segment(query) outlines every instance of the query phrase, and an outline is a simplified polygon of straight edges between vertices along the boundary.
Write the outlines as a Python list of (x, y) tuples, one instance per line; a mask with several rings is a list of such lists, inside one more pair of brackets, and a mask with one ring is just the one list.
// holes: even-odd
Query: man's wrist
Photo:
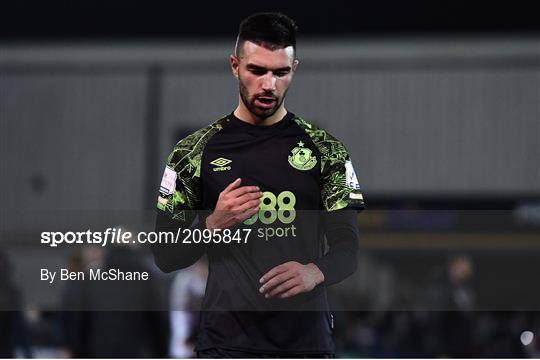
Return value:
[(210, 214), (209, 216), (205, 218), (205, 224), (206, 228), (213, 231), (215, 229), (215, 225), (212, 220), (211, 215)]
[(310, 267), (310, 269), (314, 275), (315, 281), (315, 285), (318, 285), (323, 283), (325, 279), (323, 272), (320, 269), (315, 263), (309, 263), (306, 265)]

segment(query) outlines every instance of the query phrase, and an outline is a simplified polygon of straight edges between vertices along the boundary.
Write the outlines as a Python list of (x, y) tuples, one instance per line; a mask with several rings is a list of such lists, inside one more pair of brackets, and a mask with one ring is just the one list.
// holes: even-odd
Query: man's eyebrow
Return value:
[[(246, 66), (247, 68), (255, 70), (263, 70), (265, 71), (270, 70), (266, 68), (255, 64), (249, 63)], [(291, 67), (289, 66), (285, 66), (287, 67), (284, 67), (272, 70), (272, 71), (276, 72), (285, 71), (290, 71), (291, 69)]]

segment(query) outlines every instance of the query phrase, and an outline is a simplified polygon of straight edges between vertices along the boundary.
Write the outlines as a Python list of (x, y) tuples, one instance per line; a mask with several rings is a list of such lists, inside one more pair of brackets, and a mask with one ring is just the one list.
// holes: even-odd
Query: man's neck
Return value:
[(279, 121), (284, 118), (287, 113), (283, 103), (282, 103), (280, 107), (274, 114), (269, 117), (265, 118), (261, 118), (255, 115), (247, 109), (241, 100), (240, 101), (238, 107), (234, 110), (233, 114), (239, 119), (247, 123), (258, 126), (269, 126)]

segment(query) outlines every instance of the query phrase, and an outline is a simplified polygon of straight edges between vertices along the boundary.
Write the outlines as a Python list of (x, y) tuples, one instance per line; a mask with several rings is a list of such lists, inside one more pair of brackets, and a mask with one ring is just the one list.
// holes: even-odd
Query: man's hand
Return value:
[(311, 291), (317, 285), (324, 281), (324, 275), (316, 265), (311, 263), (305, 265), (292, 261), (274, 267), (269, 271), (260, 279), (261, 287), (259, 291), (264, 294), (267, 299), (276, 296), (282, 299), (291, 297), (302, 293)]
[(206, 218), (206, 227), (211, 230), (229, 228), (247, 219), (259, 211), (259, 207), (260, 199), (263, 195), (258, 186), (244, 186), (240, 187), (241, 179), (239, 178), (230, 184), (220, 193), (214, 212)]

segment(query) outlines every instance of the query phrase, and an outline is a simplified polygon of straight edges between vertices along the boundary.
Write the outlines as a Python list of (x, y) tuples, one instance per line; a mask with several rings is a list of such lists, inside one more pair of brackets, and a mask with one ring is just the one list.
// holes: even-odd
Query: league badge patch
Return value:
[(166, 166), (162, 179), (159, 192), (163, 195), (166, 196), (173, 194), (175, 190), (176, 186), (177, 173), (171, 168), (168, 166)]
[(358, 182), (356, 174), (351, 161), (349, 160), (345, 162), (346, 176), (346, 183), (348, 187), (355, 190), (359, 190), (360, 186)]

